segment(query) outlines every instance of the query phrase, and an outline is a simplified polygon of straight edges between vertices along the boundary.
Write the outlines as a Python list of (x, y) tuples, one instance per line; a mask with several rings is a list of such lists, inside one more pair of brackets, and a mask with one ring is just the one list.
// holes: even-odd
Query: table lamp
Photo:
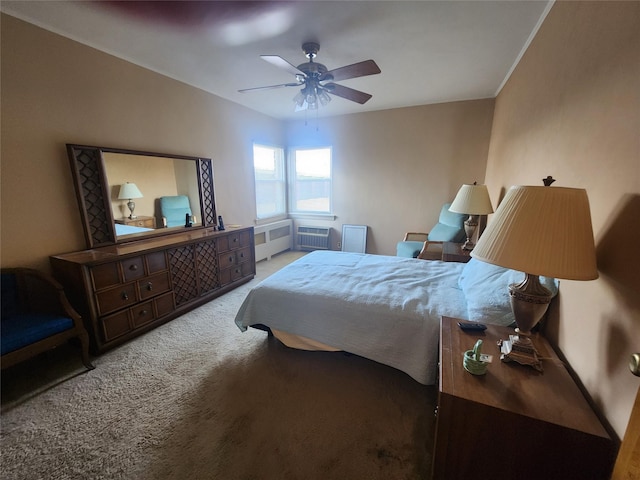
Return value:
[(513, 186), (509, 190), (470, 256), (479, 260), (525, 273), (522, 283), (509, 285), (511, 305), (517, 326), (517, 338), (507, 343), (507, 349), (503, 351), (503, 360), (516, 362), (543, 370), (530, 336), (531, 330), (539, 321), (545, 313), (551, 300), (551, 292), (540, 283), (539, 276), (573, 280), (592, 280), (598, 278), (594, 240), (587, 194), (585, 189), (544, 186)]
[(466, 184), (462, 185), (450, 207), (449, 210), (456, 213), (468, 214), (469, 218), (464, 222), (464, 226), (466, 235), (466, 241), (463, 245), (463, 250), (473, 250), (474, 246), (472, 239), (478, 224), (478, 216), (493, 213), (493, 209), (491, 203), (486, 185), (478, 185), (475, 181), (473, 185)]
[(130, 214), (128, 218), (133, 219), (138, 218), (135, 214), (134, 216), (135, 202), (131, 199), (136, 198), (142, 198), (143, 196), (138, 188), (135, 183), (131, 183), (127, 182), (127, 183), (121, 185), (119, 192), (118, 199), (128, 199), (127, 206), (130, 210)]

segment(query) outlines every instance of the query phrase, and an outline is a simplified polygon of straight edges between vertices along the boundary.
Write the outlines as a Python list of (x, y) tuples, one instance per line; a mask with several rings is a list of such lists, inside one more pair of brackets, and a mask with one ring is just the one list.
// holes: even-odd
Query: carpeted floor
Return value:
[(435, 388), (422, 386), (402, 372), (358, 357), (339, 353), (294, 351), (258, 330), (241, 333), (232, 320), (249, 289), (270, 274), (300, 256), (300, 252), (288, 252), (257, 264), (258, 275), (252, 282), (93, 360), (97, 369), (85, 373), (76, 352), (66, 346), (3, 372), (0, 459), (1, 479), (217, 479), (232, 480), (429, 479), (434, 423)]

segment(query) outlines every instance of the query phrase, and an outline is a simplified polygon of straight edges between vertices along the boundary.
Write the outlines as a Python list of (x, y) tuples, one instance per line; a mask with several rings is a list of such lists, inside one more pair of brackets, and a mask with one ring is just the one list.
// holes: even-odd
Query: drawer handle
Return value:
[(236, 269), (235, 272), (235, 273), (239, 274), (237, 273), (240, 273), (240, 270), (238, 269)]
[(244, 253), (240, 253), (240, 258), (244, 258)]
[(136, 271), (138, 268), (138, 266), (134, 264), (130, 265), (129, 269), (132, 271)]
[(145, 316), (149, 313), (148, 312), (147, 310), (143, 310), (140, 312), (140, 316)]
[(233, 238), (233, 242), (236, 243), (238, 242), (238, 238)]
[(233, 263), (233, 256), (230, 256), (229, 258), (229, 262), (232, 263)]
[(121, 298), (126, 301), (127, 299), (128, 301), (129, 297), (126, 291), (123, 291), (121, 295)]
[(148, 282), (146, 288), (148, 291), (152, 291), (153, 287), (152, 282)]

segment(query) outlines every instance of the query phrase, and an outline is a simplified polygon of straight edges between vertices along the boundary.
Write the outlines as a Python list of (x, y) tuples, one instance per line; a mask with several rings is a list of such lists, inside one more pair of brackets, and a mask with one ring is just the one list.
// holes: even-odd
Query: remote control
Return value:
[(470, 323), (458, 322), (458, 325), (462, 330), (467, 331), (483, 331), (487, 329), (486, 325), (479, 323)]

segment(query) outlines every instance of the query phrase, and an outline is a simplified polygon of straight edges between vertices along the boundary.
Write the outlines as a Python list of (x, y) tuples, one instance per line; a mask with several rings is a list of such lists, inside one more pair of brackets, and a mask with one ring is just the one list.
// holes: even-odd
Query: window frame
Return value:
[[(288, 209), (289, 216), (294, 217), (313, 217), (318, 218), (335, 217), (333, 213), (333, 147), (329, 145), (322, 145), (318, 146), (305, 146), (289, 147), (287, 153), (287, 163), (288, 175), (287, 179)], [(329, 174), (325, 181), (328, 182), (328, 210), (298, 210), (296, 205), (298, 192), (297, 187), (299, 178), (297, 172), (297, 152), (302, 151), (309, 151), (311, 150), (328, 150), (329, 154)]]
[[(288, 214), (288, 179), (287, 172), (286, 151), (285, 147), (280, 146), (263, 142), (252, 142), (252, 166), (254, 174), (254, 188), (256, 215), (256, 224), (263, 224), (282, 219), (287, 218)], [(277, 210), (268, 215), (260, 216), (259, 207), (259, 184), (273, 183), (280, 186), (280, 192), (282, 199), (281, 204), (276, 197), (274, 204), (282, 208), (282, 211)], [(255, 147), (273, 150), (275, 153), (275, 169), (277, 178), (271, 180), (265, 179), (261, 180), (257, 177)]]

